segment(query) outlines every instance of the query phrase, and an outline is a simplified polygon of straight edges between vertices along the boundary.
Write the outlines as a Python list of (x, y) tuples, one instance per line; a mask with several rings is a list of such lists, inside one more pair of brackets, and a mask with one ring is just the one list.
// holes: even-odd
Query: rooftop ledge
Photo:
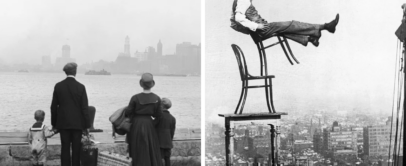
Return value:
[[(27, 132), (0, 132), (0, 165), (10, 165), (31, 166), (30, 161), (30, 148), (27, 141)], [(171, 158), (173, 165), (200, 165), (201, 155), (201, 148), (200, 129), (193, 132), (180, 132), (176, 131), (175, 137), (173, 142), (174, 146), (172, 150)], [(127, 151), (127, 145), (125, 142), (125, 136), (116, 135), (115, 139), (112, 138), (111, 132), (91, 132), (96, 142), (101, 142), (95, 145), (98, 149), (99, 153), (105, 151), (122, 155), (126, 155)], [(54, 166), (60, 165), (60, 137), (58, 133), (52, 137), (48, 139), (48, 158), (47, 165)]]
[(217, 114), (221, 117), (235, 121), (253, 120), (258, 120), (275, 119), (280, 119), (282, 115), (288, 115), (287, 113), (283, 112), (272, 113), (266, 112), (262, 112), (258, 113), (251, 113), (233, 114)]
[[(28, 137), (27, 139), (28, 132), (18, 131), (14, 131), (16, 132), (0, 132), (0, 145), (28, 145)], [(109, 144), (114, 143), (124, 143), (125, 141), (125, 135), (117, 135), (116, 133), (116, 137), (115, 140), (112, 136), (112, 135), (111, 131), (107, 131), (103, 132), (91, 132), (90, 134), (94, 136), (95, 141), (100, 142), (100, 144), (104, 144), (105, 143)], [(178, 130), (175, 132), (174, 141), (200, 141), (201, 138), (200, 129), (196, 130)], [(60, 145), (60, 136), (61, 135), (57, 134), (52, 137), (48, 139), (48, 145)]]

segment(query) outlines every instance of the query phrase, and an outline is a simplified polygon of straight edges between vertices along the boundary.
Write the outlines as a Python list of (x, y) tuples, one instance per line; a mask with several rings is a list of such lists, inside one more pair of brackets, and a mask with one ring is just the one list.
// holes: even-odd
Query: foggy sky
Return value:
[[(271, 22), (296, 20), (303, 22), (323, 24), (330, 21), (340, 12), (340, 19), (335, 35), (324, 31), (320, 40), (320, 45), (317, 49), (311, 44), (305, 47), (291, 41), (290, 45), (296, 57), (301, 63), (291, 66), (279, 45), (266, 50), (268, 58), (269, 73), (275, 76), (273, 87), (275, 108), (280, 112), (288, 112), (292, 110), (311, 113), (316, 110), (333, 111), (344, 110), (351, 114), (363, 111), (368, 113), (385, 112), (389, 114), (392, 110), (392, 97), (394, 81), (397, 38), (394, 34), (401, 22), (402, 16), (401, 5), (405, 2), (398, 0), (393, 1), (363, 0), (314, 0), (310, 1), (290, 0), (252, 0), (254, 5), (262, 17)], [(206, 119), (216, 119), (219, 113), (233, 113), (238, 101), (241, 91), (241, 86), (236, 59), (230, 45), (235, 44), (239, 45), (247, 58), (249, 72), (253, 75), (259, 75), (259, 61), (258, 52), (250, 36), (239, 33), (230, 28), (230, 21), (232, 0), (221, 1), (215, 0), (206, 0), (206, 55)], [(266, 112), (265, 95), (263, 89), (249, 89), (247, 100), (244, 112)], [(217, 118), (221, 123), (223, 118)], [(221, 96), (217, 93), (221, 91)]]
[(177, 43), (188, 42), (198, 45), (200, 43), (201, 5), (200, 0), (148, 0), (144, 1), (122, 0), (87, 0), (59, 1), (49, 0), (37, 1), (26, 0), (22, 1), (0, 1), (0, 62), (9, 64), (20, 63), (41, 64), (41, 56), (51, 56), (51, 62), (55, 62), (56, 57), (60, 57), (62, 45), (67, 44), (71, 45), (71, 57), (76, 59), (77, 63), (84, 63), (101, 60), (114, 61), (118, 54), (124, 51), (124, 40), (127, 34), (130, 38), (130, 47), (132, 55), (136, 50), (143, 51), (149, 46), (155, 47), (159, 40), (163, 43), (163, 55), (173, 54)]

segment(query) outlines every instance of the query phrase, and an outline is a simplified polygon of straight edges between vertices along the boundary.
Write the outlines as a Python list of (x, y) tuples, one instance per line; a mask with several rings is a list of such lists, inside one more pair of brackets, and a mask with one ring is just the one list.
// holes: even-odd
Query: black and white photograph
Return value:
[(0, 166), (109, 166), (120, 165), (143, 166), (201, 166), (201, 79), (202, 75), (201, 0), (167, 0), (133, 1), (129, 0), (117, 1), (110, 0), (68, 1), (59, 1), (47, 0), (41, 1), (17, 0), (0, 2), (0, 162)]
[(398, 0), (387, 1), (369, 0), (315, 0), (311, 1), (289, 0), (151, 0), (147, 1), (127, 0), (85, 0), (56, 1), (0, 0), (0, 166), (256, 166), (403, 166), (404, 117), (406, 86), (406, 2)]
[(386, 165), (394, 166), (403, 165), (403, 150), (405, 75), (404, 67), (405, 11), (406, 6), (403, 1), (332, 0), (328, 1), (320, 0), (309, 1), (287, 0), (282, 1), (270, 0), (205, 0), (205, 115), (205, 165), (212, 166), (257, 166), (261, 165), (278, 166), (309, 166)]

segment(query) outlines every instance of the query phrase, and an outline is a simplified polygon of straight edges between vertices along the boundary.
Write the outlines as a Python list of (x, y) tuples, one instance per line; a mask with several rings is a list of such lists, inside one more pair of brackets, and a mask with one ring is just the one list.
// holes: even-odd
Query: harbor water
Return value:
[[(34, 115), (35, 110), (41, 109), (45, 111), (46, 117), (44, 123), (50, 127), (50, 107), (52, 99), (53, 90), (56, 83), (63, 80), (66, 76), (63, 72), (59, 73), (36, 73), (0, 72), (0, 131), (22, 131), (26, 130), (35, 122)], [(94, 128), (111, 130), (111, 124), (108, 119), (111, 114), (118, 109), (127, 105), (134, 94), (142, 92), (142, 88), (139, 85), (140, 76), (134, 75), (126, 75), (114, 74), (109, 76), (101, 75), (84, 75), (84, 73), (77, 73), (76, 80), (85, 85), (88, 97), (89, 105), (96, 108)], [(169, 98), (172, 102), (172, 107), (169, 111), (177, 118), (177, 128), (200, 128), (201, 115), (200, 84), (200, 77), (183, 77), (155, 76), (154, 79), (156, 84), (152, 91), (161, 97)]]

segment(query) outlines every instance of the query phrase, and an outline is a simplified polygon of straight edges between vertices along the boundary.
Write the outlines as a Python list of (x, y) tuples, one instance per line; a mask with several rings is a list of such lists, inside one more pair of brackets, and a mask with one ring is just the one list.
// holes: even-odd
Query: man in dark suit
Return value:
[[(69, 63), (64, 66), (63, 71), (66, 73), (67, 77), (66, 79), (62, 81), (57, 83), (54, 88), (53, 97), (51, 107), (51, 123), (54, 129), (55, 129), (60, 133), (61, 143), (61, 166), (80, 166), (80, 158), (81, 144), (82, 132), (88, 133), (88, 129), (90, 128), (88, 109), (88, 100), (86, 90), (84, 85), (76, 81), (75, 78), (77, 67), (77, 63)], [(72, 160), (70, 151), (72, 148)]]
[(157, 124), (156, 129), (157, 129), (160, 146), (161, 156), (165, 161), (165, 166), (170, 166), (170, 162), (171, 150), (173, 147), (173, 143), (172, 143), (175, 131), (176, 125), (176, 119), (172, 116), (168, 110), (172, 105), (171, 101), (170, 100), (166, 98), (162, 98), (161, 107), (163, 111), (162, 115), (157, 119)]

